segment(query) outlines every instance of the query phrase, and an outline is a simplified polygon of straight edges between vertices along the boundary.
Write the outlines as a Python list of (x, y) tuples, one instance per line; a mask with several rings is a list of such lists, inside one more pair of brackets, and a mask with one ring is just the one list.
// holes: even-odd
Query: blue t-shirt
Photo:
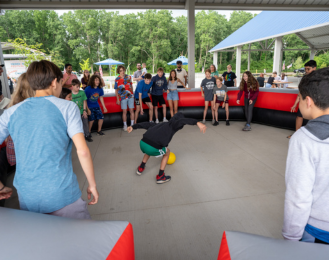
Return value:
[(142, 99), (146, 98), (147, 96), (148, 98), (148, 93), (150, 93), (150, 89), (152, 86), (153, 82), (151, 80), (150, 84), (146, 84), (145, 81), (146, 80), (140, 80), (136, 88), (135, 93), (135, 98), (138, 99), (139, 99), (139, 93), (142, 93)]
[(100, 107), (98, 103), (98, 99), (105, 94), (102, 88), (93, 88), (90, 86), (89, 86), (85, 89), (85, 93), (87, 97), (87, 104), (89, 108), (98, 108)]
[(41, 213), (50, 213), (60, 209), (76, 201), (81, 197), (81, 193), (77, 179), (73, 171), (71, 154), (72, 146), (72, 137), (79, 133), (83, 133), (83, 129), (80, 111), (77, 105), (73, 102), (57, 98), (53, 96), (37, 97), (29, 98), (22, 102), (5, 110), (0, 119), (0, 143), (2, 143), (9, 134), (12, 138), (15, 146), (16, 162), (16, 172), (14, 180), (14, 185), (17, 190), (21, 209)]

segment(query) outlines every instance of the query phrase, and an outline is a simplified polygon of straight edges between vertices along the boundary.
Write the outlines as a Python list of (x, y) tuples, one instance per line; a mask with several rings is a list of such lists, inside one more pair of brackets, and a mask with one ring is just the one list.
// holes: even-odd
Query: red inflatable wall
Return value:
[[(289, 112), (295, 101), (298, 94), (285, 93), (273, 92), (259, 92), (255, 107)], [(204, 106), (204, 99), (199, 91), (195, 92), (185, 91), (187, 92), (181, 91), (183, 92), (179, 92), (179, 98), (178, 107), (187, 107)], [(121, 106), (116, 104), (116, 97), (114, 96), (112, 97), (105, 97), (104, 100), (108, 113), (112, 113), (121, 112)], [(228, 91), (229, 99), (229, 105), (232, 106), (244, 106), (244, 93), (241, 99), (240, 105), (236, 103), (237, 98), (238, 90)], [(165, 92), (164, 97), (168, 106), (167, 98), (167, 94)], [(144, 110), (149, 108), (143, 103)], [(100, 106), (102, 108), (101, 103)]]

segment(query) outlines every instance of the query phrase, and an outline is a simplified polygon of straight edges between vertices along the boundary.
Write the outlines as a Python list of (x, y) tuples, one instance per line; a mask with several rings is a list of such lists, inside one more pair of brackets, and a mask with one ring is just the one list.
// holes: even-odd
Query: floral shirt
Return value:
[(131, 92), (125, 89), (124, 85), (120, 85), (118, 88), (118, 95), (119, 95), (121, 100), (129, 99), (134, 97), (132, 93), (131, 95)]
[(127, 75), (125, 75), (124, 78), (121, 78), (119, 75), (115, 80), (115, 84), (114, 89), (118, 89), (119, 86), (124, 85), (125, 89), (126, 90), (130, 92), (132, 93), (130, 94), (133, 94), (130, 89), (132, 88), (132, 80), (131, 76)]

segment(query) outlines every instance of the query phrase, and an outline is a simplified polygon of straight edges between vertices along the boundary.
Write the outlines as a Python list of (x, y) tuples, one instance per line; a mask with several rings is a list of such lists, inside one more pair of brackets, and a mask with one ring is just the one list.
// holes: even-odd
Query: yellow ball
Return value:
[(167, 164), (169, 165), (173, 164), (176, 160), (176, 157), (174, 153), (170, 152), (169, 158)]

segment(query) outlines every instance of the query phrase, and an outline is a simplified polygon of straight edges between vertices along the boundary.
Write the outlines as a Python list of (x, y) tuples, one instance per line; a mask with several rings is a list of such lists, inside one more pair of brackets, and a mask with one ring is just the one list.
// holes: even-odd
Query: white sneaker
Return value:
[(124, 124), (123, 131), (127, 131), (127, 125), (125, 125)]
[(163, 122), (167, 122), (169, 121), (165, 118), (164, 117)]
[(155, 122), (157, 125), (159, 122), (159, 120), (157, 118)]
[(206, 120), (203, 120), (202, 123), (205, 124), (206, 124)]

